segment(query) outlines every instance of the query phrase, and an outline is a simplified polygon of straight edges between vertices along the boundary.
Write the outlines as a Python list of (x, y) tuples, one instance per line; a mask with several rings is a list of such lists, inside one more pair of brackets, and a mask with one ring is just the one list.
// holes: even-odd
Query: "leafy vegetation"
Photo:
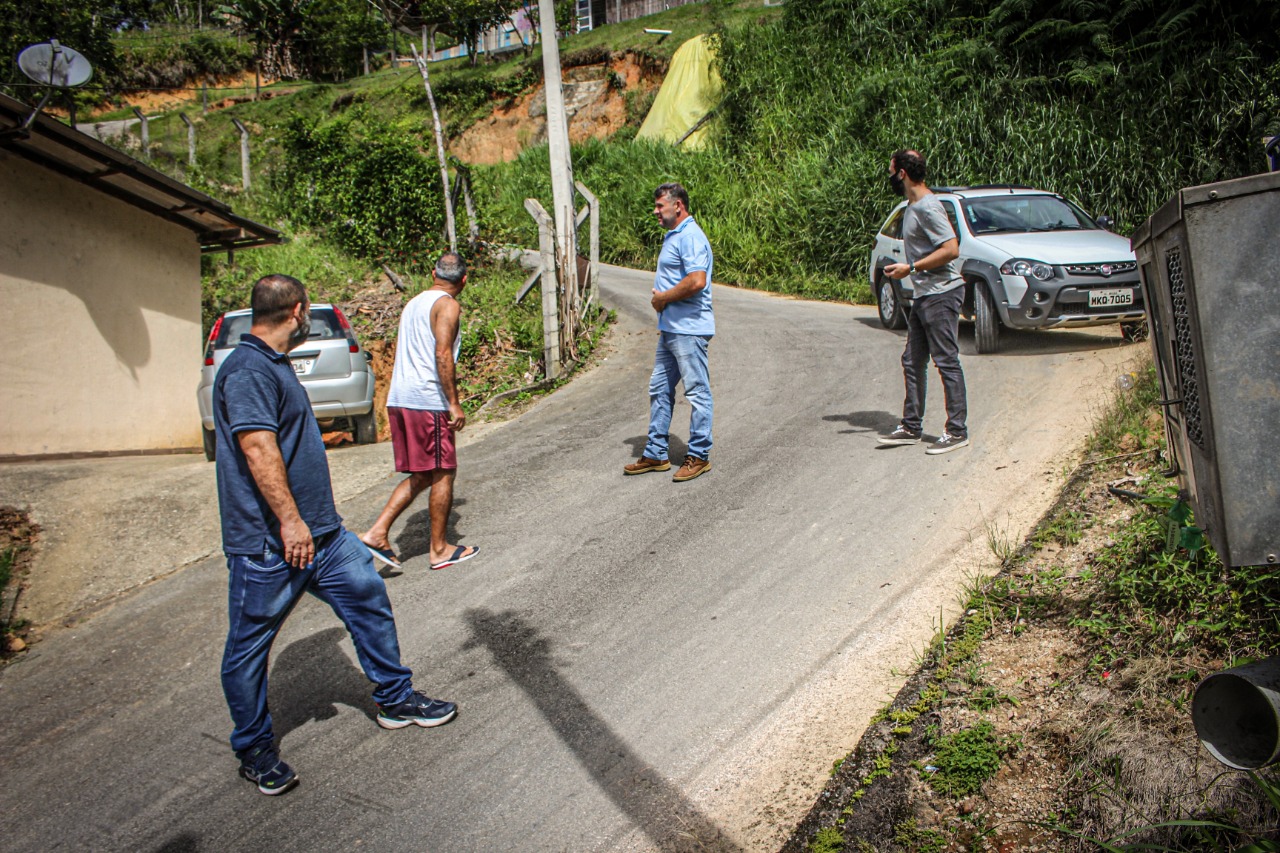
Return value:
[(973, 727), (937, 737), (933, 742), (935, 769), (927, 777), (930, 785), (938, 792), (955, 797), (962, 797), (977, 791), (985, 781), (993, 776), (1000, 766), (1002, 747), (991, 723), (984, 720)]
[(283, 140), (284, 162), (273, 178), (278, 202), (288, 207), (294, 222), (318, 229), (345, 252), (412, 271), (428, 270), (444, 247), (440, 237), (444, 219), (440, 171), (418, 152), (417, 140), (407, 132), (371, 119), (366, 111), (358, 107), (342, 118), (318, 127), (297, 119), (287, 127)]

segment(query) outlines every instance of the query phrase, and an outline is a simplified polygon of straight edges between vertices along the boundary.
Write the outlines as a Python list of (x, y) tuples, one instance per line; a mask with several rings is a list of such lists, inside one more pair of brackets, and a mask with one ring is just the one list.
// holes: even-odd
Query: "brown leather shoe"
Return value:
[(693, 479), (710, 470), (711, 466), (709, 460), (705, 460), (691, 455), (687, 455), (681, 467), (673, 477), (673, 482), (681, 482)]
[(653, 471), (665, 471), (671, 468), (669, 460), (656, 460), (643, 456), (635, 462), (624, 466), (624, 475), (633, 475), (645, 473)]

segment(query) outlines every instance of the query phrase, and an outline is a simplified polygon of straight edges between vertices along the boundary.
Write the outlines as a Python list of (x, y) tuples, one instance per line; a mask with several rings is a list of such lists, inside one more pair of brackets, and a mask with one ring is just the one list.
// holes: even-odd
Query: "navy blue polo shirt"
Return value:
[(213, 391), (213, 408), (217, 436), (216, 465), (224, 552), (239, 555), (261, 555), (266, 550), (281, 552), (280, 522), (257, 487), (235, 434), (264, 429), (276, 434), (294, 501), (314, 540), (341, 527), (341, 518), (335, 509), (325, 447), (306, 392), (297, 378), (286, 354), (279, 353), (253, 334), (243, 334), (240, 343), (219, 368)]

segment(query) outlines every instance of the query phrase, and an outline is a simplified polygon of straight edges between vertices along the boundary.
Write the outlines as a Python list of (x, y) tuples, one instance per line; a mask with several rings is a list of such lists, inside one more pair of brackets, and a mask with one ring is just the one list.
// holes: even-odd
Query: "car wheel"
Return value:
[(372, 409), (368, 414), (351, 417), (354, 427), (354, 439), (356, 444), (372, 444), (377, 442), (377, 429), (376, 412)]
[(1120, 327), (1123, 340), (1132, 343), (1146, 341), (1148, 337), (1148, 327), (1145, 321), (1132, 321), (1130, 322), (1121, 322)]
[(987, 285), (981, 281), (974, 284), (974, 306), (975, 340), (977, 352), (981, 354), (995, 353), (999, 351), (1000, 323), (999, 316)]
[(881, 274), (877, 281), (876, 294), (879, 318), (884, 328), (892, 330), (899, 330), (905, 327), (906, 323), (905, 313), (900, 302), (897, 297), (891, 279)]
[(204, 429), (202, 425), (201, 430), (203, 438), (203, 447), (207, 462), (212, 462), (216, 461), (216, 432), (212, 430)]

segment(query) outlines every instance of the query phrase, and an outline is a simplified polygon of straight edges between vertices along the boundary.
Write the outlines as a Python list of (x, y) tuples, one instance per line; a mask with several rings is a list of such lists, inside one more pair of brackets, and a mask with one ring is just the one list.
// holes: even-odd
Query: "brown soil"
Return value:
[(24, 650), (27, 645), (26, 626), (13, 626), (12, 621), (18, 599), (25, 585), (34, 547), (39, 533), (39, 526), (30, 520), (28, 513), (11, 506), (0, 506), (0, 553), (12, 552), (9, 583), (4, 587), (0, 587), (0, 662)]
[[(982, 632), (974, 653), (953, 663), (935, 653), (908, 682), (888, 709), (900, 715), (874, 721), (783, 849), (805, 851), (825, 829), (823, 851), (1078, 851), (1099, 849), (1097, 843), (1162, 821), (1193, 818), (1210, 813), (1234, 814), (1236, 826), (1253, 826), (1258, 838), (1280, 835), (1276, 816), (1241, 774), (1227, 774), (1198, 743), (1188, 709), (1193, 682), (1184, 674), (1225, 668), (1228, 662), (1201, 655), (1176, 660), (1157, 655), (1115, 661), (1099, 653), (1099, 644), (1071, 620), (1089, 615), (1099, 589), (1089, 570), (1094, 559), (1133, 513), (1151, 511), (1110, 495), (1108, 483), (1142, 492), (1156, 470), (1152, 453), (1089, 468), (1069, 484), (1055, 512), (1071, 510), (1087, 519), (1079, 542), (1047, 541), (1003, 574), (1044, 595), (1034, 613), (1020, 609), (999, 614)], [(990, 723), (1003, 754), (998, 770), (971, 796), (948, 796), (932, 788), (937, 738), (985, 723)], [(1193, 849), (1170, 827), (1127, 837), (1126, 843), (1171, 844), (1157, 849)], [(981, 624), (993, 615), (972, 610), (948, 632), (948, 645), (963, 643), (968, 623)]]
[[(605, 140), (627, 124), (626, 92), (645, 94), (661, 85), (662, 72), (643, 58), (627, 53), (613, 56), (605, 63), (575, 67), (565, 71), (565, 99), (569, 122), (569, 134), (571, 143), (579, 143), (592, 138)], [(515, 159), (523, 149), (546, 141), (546, 104), (545, 87), (539, 86), (495, 108), (491, 114), (466, 130), (450, 144), (451, 151), (465, 162), (489, 165)]]
[[(138, 107), (148, 115), (171, 111), (201, 101), (201, 95), (198, 82), (190, 82), (187, 88), (180, 90), (140, 90), (123, 93), (116, 99), (89, 112), (89, 119), (124, 108)], [(253, 71), (214, 80), (208, 84), (209, 109), (219, 109), (254, 99), (255, 81)], [(267, 99), (283, 94), (291, 94), (293, 90), (273, 90), (260, 92), (260, 99)], [(264, 87), (276, 81), (263, 78), (260, 85)]]

